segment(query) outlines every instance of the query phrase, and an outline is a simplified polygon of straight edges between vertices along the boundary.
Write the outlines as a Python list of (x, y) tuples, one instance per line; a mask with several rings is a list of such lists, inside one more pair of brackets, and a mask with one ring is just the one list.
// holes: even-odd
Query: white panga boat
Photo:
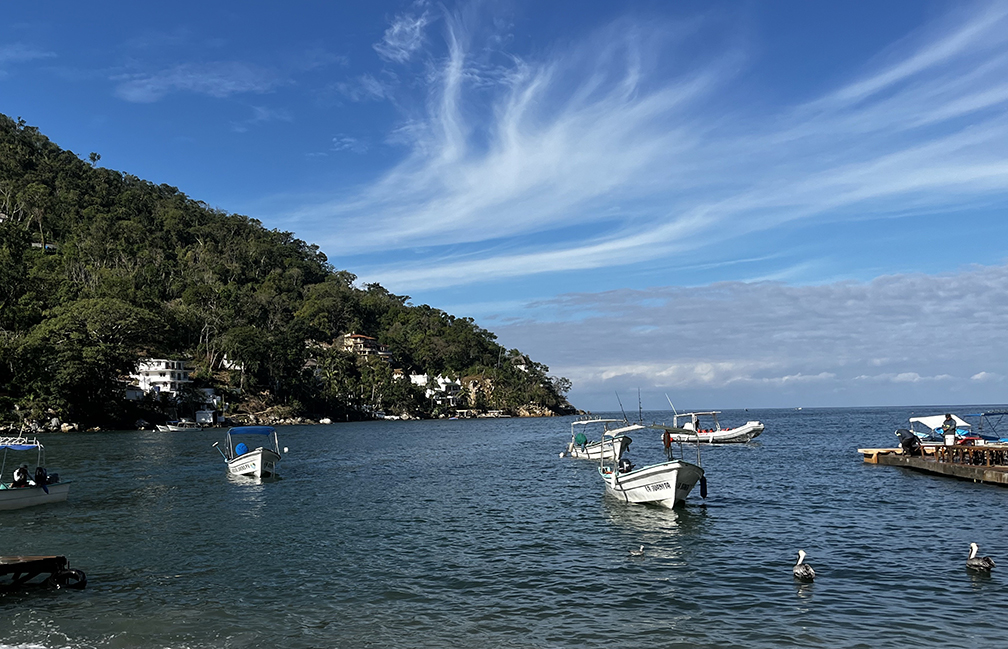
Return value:
[(195, 430), (202, 430), (202, 427), (193, 420), (183, 418), (183, 419), (176, 421), (169, 421), (162, 425), (156, 425), (156, 429), (160, 432), (179, 432)]
[(669, 456), (667, 461), (637, 468), (626, 458), (621, 458), (614, 462), (601, 461), (598, 470), (605, 486), (606, 493), (626, 503), (653, 504), (671, 508), (681, 505), (698, 482), (701, 482), (701, 495), (706, 498), (706, 481), (703, 468), (699, 464), (699, 444), (698, 447), (698, 463), (695, 464)]
[[(588, 459), (593, 461), (618, 459), (632, 442), (628, 433), (644, 429), (644, 426), (637, 424), (629, 424), (623, 420), (615, 419), (588, 419), (571, 422), (571, 440), (566, 451), (571, 457), (579, 459)], [(601, 438), (595, 441), (589, 441), (589, 435), (596, 434), (603, 438), (609, 436), (608, 442)]]
[[(227, 452), (221, 450), (217, 441), (213, 445), (223, 456), (227, 466), (228, 473), (235, 476), (268, 477), (275, 477), (277, 473), (277, 465), (281, 459), (276, 430), (270, 426), (243, 426), (229, 429), (226, 436), (226, 446)], [(255, 437), (265, 437), (265, 443), (251, 450), (244, 441), (235, 441), (235, 437), (241, 438), (246, 436)]]
[(70, 482), (60, 482), (58, 474), (49, 475), (44, 467), (44, 447), (36, 438), (12, 437), (0, 437), (0, 447), (4, 452), (2, 464), (0, 464), (0, 477), (7, 471), (8, 451), (37, 451), (36, 469), (33, 480), (27, 477), (27, 465), (21, 465), (25, 472), (24, 481), (0, 482), (0, 510), (14, 510), (42, 504), (67, 501)]
[(718, 420), (718, 416), (722, 411), (707, 411), (703, 412), (675, 413), (671, 427), (665, 427), (669, 432), (673, 442), (698, 442), (714, 444), (747, 443), (760, 435), (764, 429), (764, 425), (758, 421), (748, 421), (743, 425), (733, 428), (722, 428)]

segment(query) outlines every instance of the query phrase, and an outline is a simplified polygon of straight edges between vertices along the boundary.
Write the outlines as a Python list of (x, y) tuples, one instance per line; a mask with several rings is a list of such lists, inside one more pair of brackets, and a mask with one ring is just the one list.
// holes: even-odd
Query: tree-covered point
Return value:
[[(570, 381), (547, 376), (548, 368), (498, 344), (495, 335), (474, 323), (426, 305), (417, 306), (374, 283), (358, 287), (353, 273), (334, 269), (321, 251), (288, 233), (264, 228), (257, 220), (215, 209), (191, 199), (177, 189), (97, 166), (99, 155), (91, 154), (88, 162), (52, 143), (35, 128), (0, 114), (0, 420), (59, 418), (88, 425), (125, 423), (134, 414), (124, 401), (124, 381), (142, 357), (179, 358), (194, 362), (196, 385), (230, 391), (231, 398), (341, 419), (361, 418), (378, 409), (427, 417), (437, 413), (435, 403), (405, 377), (411, 374), (443, 375), (463, 380), (465, 388), (456, 407), (559, 413), (572, 411), (565, 397)], [(372, 336), (392, 354), (389, 358), (359, 357), (344, 350), (338, 341), (346, 332)]]

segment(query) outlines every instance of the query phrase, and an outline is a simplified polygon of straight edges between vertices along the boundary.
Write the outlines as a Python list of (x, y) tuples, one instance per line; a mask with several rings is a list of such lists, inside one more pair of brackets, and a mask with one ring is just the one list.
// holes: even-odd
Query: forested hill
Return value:
[[(334, 269), (321, 251), (288, 233), (264, 228), (257, 220), (216, 210), (168, 185), (157, 185), (128, 174), (100, 167), (95, 153), (86, 161), (50, 141), (35, 128), (0, 114), (0, 421), (47, 420), (53, 417), (86, 425), (124, 424), (137, 414), (137, 407), (124, 400), (124, 389), (140, 358), (185, 359), (195, 370), (193, 387), (212, 387), (250, 412), (269, 408), (294, 415), (328, 416), (338, 420), (365, 418), (375, 411), (423, 416), (452, 414), (404, 377), (416, 373), (460, 379), (464, 388), (455, 407), (522, 413), (564, 413), (572, 410), (564, 395), (571, 384), (565, 379), (547, 377), (548, 368), (496, 343), (494, 335), (473, 322), (425, 305), (417, 306), (375, 284), (357, 285), (353, 273)], [(375, 337), (391, 356), (360, 356), (344, 350), (339, 337), (347, 332)], [(176, 405), (146, 399), (144, 408), (167, 415)]]

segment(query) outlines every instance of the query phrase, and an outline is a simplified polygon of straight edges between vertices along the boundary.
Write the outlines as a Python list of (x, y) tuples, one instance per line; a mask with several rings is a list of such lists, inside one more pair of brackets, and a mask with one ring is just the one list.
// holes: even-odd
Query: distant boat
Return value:
[(195, 430), (202, 430), (202, 427), (194, 421), (190, 419), (183, 418), (183, 419), (176, 421), (169, 421), (163, 425), (156, 425), (156, 429), (160, 432), (179, 432)]
[(7, 466), (7, 455), (9, 451), (35, 451), (37, 454), (34, 480), (28, 478), (22, 486), (15, 486), (15, 482), (0, 482), (0, 510), (11, 510), (68, 500), (69, 482), (60, 482), (58, 474), (49, 475), (44, 466), (44, 447), (37, 439), (20, 437), (0, 437), (0, 448), (4, 451), (3, 466)]

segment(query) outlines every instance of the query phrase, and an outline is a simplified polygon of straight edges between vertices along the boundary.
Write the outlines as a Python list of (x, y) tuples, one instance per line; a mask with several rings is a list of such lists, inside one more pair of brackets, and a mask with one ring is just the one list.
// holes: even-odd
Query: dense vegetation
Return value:
[[(376, 410), (425, 416), (438, 414), (422, 388), (402, 377), (411, 373), (443, 374), (465, 381), (461, 407), (564, 412), (571, 409), (564, 396), (570, 384), (565, 379), (547, 377), (548, 368), (496, 343), (494, 335), (472, 322), (391, 293), (375, 283), (357, 287), (354, 274), (333, 268), (320, 250), (286, 232), (266, 229), (254, 219), (213, 209), (171, 187), (98, 166), (99, 155), (91, 153), (89, 163), (52, 143), (35, 128), (0, 114), (0, 421), (58, 419), (90, 425), (128, 422), (138, 412), (124, 400), (124, 381), (142, 357), (183, 358), (195, 363), (194, 385), (230, 391), (230, 401), (340, 419), (359, 419)], [(337, 338), (348, 331), (373, 336), (391, 352), (391, 362), (344, 352)]]

